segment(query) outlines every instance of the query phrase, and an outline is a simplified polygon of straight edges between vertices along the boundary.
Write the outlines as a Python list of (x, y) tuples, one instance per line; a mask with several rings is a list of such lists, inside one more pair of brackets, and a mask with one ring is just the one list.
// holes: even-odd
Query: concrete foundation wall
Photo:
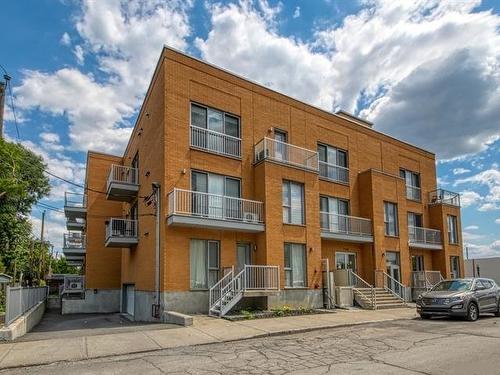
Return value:
[(64, 314), (87, 313), (107, 313), (120, 312), (121, 289), (117, 289), (103, 290), (99, 288), (95, 294), (93, 289), (87, 289), (85, 292), (85, 299), (63, 299), (62, 304), (61, 313)]
[(46, 302), (42, 301), (13, 322), (7, 327), (0, 329), (0, 341), (8, 341), (13, 340), (24, 335), (31, 330), (39, 323), (42, 318), (46, 308)]
[(268, 309), (281, 307), (285, 305), (294, 308), (304, 307), (305, 308), (323, 308), (323, 298), (322, 291), (318, 289), (299, 289), (295, 290), (290, 289), (286, 290), (282, 290), (276, 295), (268, 297)]
[(134, 316), (134, 320), (137, 321), (158, 322), (159, 319), (152, 317), (152, 306), (155, 301), (155, 293), (147, 291), (135, 291)]
[(163, 302), (164, 310), (174, 311), (188, 314), (201, 313), (206, 314), (208, 313), (209, 295), (208, 291), (189, 291), (187, 292), (163, 292)]
[(354, 302), (354, 299), (352, 287), (336, 287), (335, 290), (335, 300), (336, 306), (341, 307), (349, 307), (353, 306)]

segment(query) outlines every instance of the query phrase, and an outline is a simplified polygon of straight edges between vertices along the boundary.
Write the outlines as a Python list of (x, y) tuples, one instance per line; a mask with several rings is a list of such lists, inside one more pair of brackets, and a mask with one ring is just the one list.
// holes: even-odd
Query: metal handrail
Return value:
[(288, 164), (311, 171), (318, 172), (319, 170), (319, 158), (317, 152), (298, 146), (266, 137), (265, 137), (254, 146), (254, 162), (256, 163), (264, 159), (268, 159), (282, 163)]
[[(377, 274), (382, 274), (383, 276), (384, 289), (391, 293), (392, 294), (403, 302), (406, 303), (407, 299), (406, 298), (406, 286), (388, 274), (384, 271), (380, 270), (375, 270), (375, 276), (376, 278)], [(387, 280), (391, 280), (394, 284), (398, 285), (401, 294), (399, 294), (394, 290), (391, 289), (388, 284)]]
[(412, 226), (408, 226), (408, 230), (409, 242), (412, 243), (435, 244), (442, 244), (441, 235), (441, 231), (439, 230), (428, 228)]
[(434, 204), (442, 204), (442, 203), (460, 207), (460, 194), (439, 188), (433, 191), (429, 192), (429, 204), (433, 205)]
[(279, 290), (279, 266), (263, 265), (245, 265), (244, 268), (246, 274), (245, 279), (245, 289), (258, 290)]
[(63, 248), (70, 249), (84, 249), (85, 247), (86, 241), (86, 237), (84, 234), (71, 232), (69, 233), (64, 233), (63, 238)]
[(138, 185), (138, 169), (132, 167), (114, 164), (112, 164), (110, 170), (108, 177), (107, 184), (108, 187), (113, 182), (125, 184)]
[[(372, 220), (365, 218), (333, 213), (322, 211), (320, 213), (320, 223), (321, 229), (329, 232), (338, 233), (351, 234), (363, 236), (372, 236)], [(328, 220), (323, 220), (324, 218), (328, 218)]]
[(406, 195), (407, 199), (408, 199), (421, 202), (421, 188), (417, 186), (407, 185), (406, 186)]
[(86, 198), (87, 198), (86, 194), (73, 192), (65, 192), (65, 196), (64, 205), (65, 207), (84, 208), (86, 207)]
[[(344, 183), (349, 183), (349, 168), (319, 160), (319, 175), (327, 179)], [(330, 173), (333, 169), (334, 173)]]
[(110, 218), (109, 222), (106, 223), (106, 240), (110, 238), (118, 237), (119, 238), (137, 238), (138, 236), (137, 220), (118, 218)]
[(190, 145), (193, 147), (198, 148), (219, 154), (241, 158), (241, 138), (236, 137), (209, 129), (199, 127), (192, 125), (190, 127)]
[(213, 305), (219, 303), (221, 297), (221, 293), (222, 289), (229, 281), (229, 280), (233, 278), (233, 270), (231, 270), (225, 275), (215, 284), (209, 289), (209, 306), (211, 309)]
[[(358, 275), (351, 269), (348, 269), (349, 279), (350, 280), (352, 280), (352, 276), (356, 281), (356, 286), (353, 285), (353, 292), (356, 291), (366, 299), (370, 301), (372, 308), (372, 309), (376, 309), (377, 304), (376, 303), (376, 295), (375, 288)], [(370, 294), (368, 295), (360, 288), (368, 289), (370, 290)], [(359, 281), (363, 287), (358, 287), (357, 284)]]

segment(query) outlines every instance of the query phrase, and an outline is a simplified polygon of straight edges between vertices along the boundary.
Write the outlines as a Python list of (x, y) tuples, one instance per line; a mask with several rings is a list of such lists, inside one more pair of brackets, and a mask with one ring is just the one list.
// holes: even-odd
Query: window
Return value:
[(329, 231), (345, 233), (349, 231), (349, 218), (346, 216), (349, 215), (349, 201), (332, 197), (320, 196), (320, 222), (321, 228)]
[(408, 212), (408, 231), (409, 239), (413, 241), (425, 242), (424, 233), (424, 232), (425, 231), (417, 229), (422, 227), (422, 216), (423, 215), (410, 212)]
[(342, 150), (326, 145), (318, 144), (319, 166), (319, 170), (320, 176), (327, 178), (334, 181), (349, 182), (348, 159), (347, 151)]
[(447, 221), (448, 227), (448, 235), (449, 243), (452, 244), (458, 244), (457, 220), (457, 216), (448, 215)]
[(241, 190), (241, 181), (236, 178), (215, 174), (197, 171), (192, 171), (191, 183), (193, 191), (208, 194), (192, 194), (192, 213), (197, 214), (206, 215), (217, 218), (240, 219), (242, 215), (240, 201), (231, 198), (240, 198)]
[(457, 256), (451, 256), (450, 259), (450, 270), (451, 278), (459, 278), (460, 276), (459, 257)]
[(241, 148), (240, 119), (233, 115), (220, 111), (192, 103), (191, 106), (191, 146), (204, 149), (215, 153), (240, 157), (241, 155)]
[(213, 286), (219, 279), (219, 268), (220, 257), (219, 250), (220, 246), (219, 241), (203, 240), (198, 240), (192, 239), (190, 245), (190, 285), (191, 289), (207, 289)]
[(286, 243), (284, 248), (285, 264), (284, 271), (285, 269), (285, 286), (289, 288), (300, 287), (307, 287), (306, 274), (306, 258), (305, 245), (301, 244)]
[(412, 271), (416, 272), (420, 271), (424, 271), (424, 257), (421, 255), (411, 256), (412, 267)]
[(405, 178), (406, 188), (406, 195), (407, 199), (418, 201), (422, 200), (421, 199), (421, 194), (420, 175), (417, 173), (409, 171), (404, 169), (400, 169), (400, 177)]
[(303, 184), (297, 183), (290, 181), (284, 180), (282, 189), (283, 209), (283, 222), (289, 224), (296, 224), (301, 225), (305, 224), (304, 211), (304, 189)]
[(398, 222), (397, 205), (393, 203), (389, 202), (384, 202), (384, 212), (385, 234), (388, 236), (398, 236)]

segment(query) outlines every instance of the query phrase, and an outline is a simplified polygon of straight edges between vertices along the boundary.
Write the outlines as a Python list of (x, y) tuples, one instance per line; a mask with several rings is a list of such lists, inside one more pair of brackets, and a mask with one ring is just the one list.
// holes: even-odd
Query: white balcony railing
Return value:
[(86, 248), (85, 247), (86, 243), (85, 244), (86, 237), (84, 234), (78, 233), (65, 233), (63, 239), (63, 248), (66, 249), (82, 250)]
[(222, 220), (239, 221), (253, 223), (263, 223), (263, 202), (219, 195), (180, 189), (175, 188), (168, 196), (169, 208), (169, 215), (180, 215)]
[(412, 200), (421, 202), (421, 188), (419, 187), (414, 186), (406, 185), (406, 198)]
[(254, 160), (257, 162), (267, 159), (287, 164), (304, 169), (318, 172), (318, 154), (317, 152), (290, 144), (265, 137), (255, 145), (254, 152)]
[(279, 266), (259, 265), (245, 265), (245, 289), (250, 290), (279, 290)]
[(325, 212), (320, 212), (320, 220), (321, 230), (327, 232), (359, 236), (372, 236), (372, 221), (369, 219), (351, 216)]
[(409, 243), (412, 244), (437, 245), (442, 245), (441, 238), (441, 231), (433, 229), (413, 226), (409, 226), (408, 229)]
[(111, 167), (107, 182), (108, 186), (112, 183), (129, 184), (134, 185), (138, 185), (138, 169), (127, 166), (113, 164)]
[(65, 207), (76, 208), (85, 208), (86, 206), (86, 194), (71, 192), (65, 192), (65, 200), (64, 205)]
[(111, 239), (117, 238), (122, 239), (138, 239), (138, 229), (137, 220), (126, 219), (118, 218), (111, 218), (106, 224), (106, 240)]
[(447, 204), (460, 207), (460, 195), (457, 193), (441, 189), (436, 190), (429, 193), (429, 200), (430, 204)]
[(413, 271), (411, 279), (413, 288), (424, 288), (428, 290), (438, 283), (444, 279), (439, 271)]
[(241, 139), (233, 136), (207, 129), (194, 126), (191, 126), (190, 135), (190, 143), (192, 147), (201, 149), (218, 154), (241, 158)]
[(338, 182), (347, 183), (349, 182), (349, 169), (345, 167), (328, 163), (323, 161), (319, 161), (319, 175), (327, 179)]

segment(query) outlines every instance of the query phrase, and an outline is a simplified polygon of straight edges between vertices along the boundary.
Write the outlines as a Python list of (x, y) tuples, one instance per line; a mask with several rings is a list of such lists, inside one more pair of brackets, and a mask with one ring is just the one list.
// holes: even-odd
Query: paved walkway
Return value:
[(0, 368), (6, 368), (46, 364), (64, 361), (74, 361), (134, 353), (149, 352), (169, 348), (222, 342), (314, 330), (343, 326), (402, 319), (410, 319), (416, 317), (415, 310), (410, 308), (372, 311), (366, 310), (338, 310), (333, 313), (280, 318), (251, 320), (236, 322), (202, 316), (195, 317), (193, 327), (178, 327), (170, 325), (157, 325), (158, 329), (153, 329), (149, 326), (147, 330), (90, 335), (74, 336), (0, 344)]

